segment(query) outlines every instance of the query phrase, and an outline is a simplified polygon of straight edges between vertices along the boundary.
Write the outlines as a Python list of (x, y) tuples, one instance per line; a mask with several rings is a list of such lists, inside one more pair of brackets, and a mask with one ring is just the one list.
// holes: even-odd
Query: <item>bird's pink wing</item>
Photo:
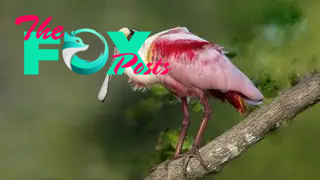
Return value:
[(168, 62), (171, 69), (168, 73), (168, 75), (187, 87), (194, 87), (205, 90), (214, 89), (224, 92), (231, 91), (235, 91), (241, 93), (251, 100), (261, 100), (263, 97), (259, 90), (252, 83), (247, 76), (246, 76), (236, 67), (232, 63), (223, 53), (221, 46), (209, 42), (189, 32), (170, 32), (170, 31), (155, 39), (152, 44), (151, 55), (151, 59), (153, 63), (157, 63), (161, 57), (163, 63)]
[(179, 33), (182, 34), (191, 34), (189, 30), (185, 27), (176, 27), (168, 30), (166, 30), (168, 31), (162, 34), (162, 35), (175, 34)]

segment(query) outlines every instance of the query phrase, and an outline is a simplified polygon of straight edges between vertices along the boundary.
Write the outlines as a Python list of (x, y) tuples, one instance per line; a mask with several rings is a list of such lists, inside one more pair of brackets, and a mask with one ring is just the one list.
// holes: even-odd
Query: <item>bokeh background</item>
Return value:
[[(235, 52), (239, 55), (231, 60), (252, 79), (264, 78), (268, 83), (262, 87), (270, 101), (279, 90), (290, 87), (291, 74), (297, 75), (320, 69), (320, 0), (226, 0), (172, 1), (166, 0), (158, 1), (136, 0), (57, 0), (53, 1), (27, 0), (0, 0), (0, 7), (0, 58), (0, 180), (101, 180), (107, 179), (116, 180), (133, 180), (142, 179), (147, 173), (149, 168), (158, 161), (157, 140), (160, 132), (167, 128), (179, 128), (182, 116), (180, 104), (163, 102), (151, 92), (133, 92), (128, 84), (126, 76), (115, 76), (111, 82), (111, 90), (107, 101), (102, 104), (97, 99), (97, 93), (107, 71), (110, 60), (104, 68), (97, 73), (85, 76), (74, 73), (67, 68), (60, 53), (60, 61), (40, 62), (40, 75), (28, 76), (23, 74), (24, 51), (23, 32), (28, 30), (32, 22), (15, 25), (15, 18), (24, 15), (38, 15), (41, 23), (51, 15), (52, 19), (48, 26), (52, 29), (61, 24), (67, 32), (83, 28), (91, 28), (103, 34), (111, 47), (112, 43), (105, 31), (116, 31), (125, 26), (154, 33), (178, 26), (187, 26), (189, 30), (206, 39), (224, 46), (226, 50)], [(265, 140), (249, 150), (242, 156), (226, 166), (223, 172), (216, 176), (216, 180), (246, 179), (279, 180), (287, 179), (300, 180), (315, 179), (319, 178), (320, 144), (320, 105), (318, 104), (297, 116), (293, 124), (269, 135)], [(216, 137), (243, 119), (231, 106), (212, 100), (213, 115), (205, 136), (204, 143)], [(90, 44), (89, 50), (77, 54), (84, 59), (96, 59), (104, 48), (98, 37), (88, 34), (79, 34), (85, 44)], [(198, 129), (202, 111), (193, 111), (190, 135), (194, 135)], [(41, 45), (40, 48), (62, 48), (63, 39), (60, 45)], [(207, 176), (207, 180), (214, 179)]]

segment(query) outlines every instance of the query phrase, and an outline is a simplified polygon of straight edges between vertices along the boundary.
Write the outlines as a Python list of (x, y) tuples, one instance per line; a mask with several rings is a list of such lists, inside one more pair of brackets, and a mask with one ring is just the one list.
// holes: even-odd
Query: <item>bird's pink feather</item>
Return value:
[(263, 99), (263, 95), (261, 93), (254, 85), (247, 76), (242, 73), (223, 53), (221, 47), (215, 44), (209, 42), (187, 31), (179, 30), (176, 28), (163, 34), (156, 38), (152, 44), (151, 62), (156, 63), (161, 57), (162, 63), (169, 62), (171, 69), (167, 75), (187, 88), (195, 88), (204, 90), (208, 90), (212, 89), (219, 90), (222, 92), (234, 91), (240, 93), (249, 99), (259, 101)]

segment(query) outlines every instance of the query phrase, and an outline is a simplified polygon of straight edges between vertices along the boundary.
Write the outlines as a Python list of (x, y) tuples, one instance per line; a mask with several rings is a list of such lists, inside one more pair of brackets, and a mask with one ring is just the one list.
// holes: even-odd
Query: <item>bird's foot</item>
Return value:
[(192, 157), (196, 158), (204, 168), (208, 171), (208, 169), (201, 156), (198, 149), (194, 146), (192, 146), (192, 147), (185, 155), (181, 155), (184, 156), (188, 157), (187, 160), (187, 161), (188, 162), (184, 163), (184, 173), (186, 176), (187, 167), (189, 162)]
[[(179, 158), (182, 158), (187, 157), (187, 158), (183, 160), (183, 173), (185, 177), (187, 174), (187, 167), (189, 162), (192, 157), (196, 158), (204, 168), (208, 171), (209, 171), (200, 154), (198, 149), (196, 147), (192, 146), (192, 147), (188, 152), (184, 154), (180, 154), (173, 157), (167, 160), (164, 165), (166, 170), (168, 170), (168, 167), (171, 162)], [(152, 171), (156, 168), (155, 167), (151, 169), (153, 170)]]

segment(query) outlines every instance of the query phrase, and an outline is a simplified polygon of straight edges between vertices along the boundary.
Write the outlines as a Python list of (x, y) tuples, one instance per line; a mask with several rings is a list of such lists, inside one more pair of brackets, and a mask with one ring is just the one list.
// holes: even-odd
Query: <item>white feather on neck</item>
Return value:
[(159, 82), (158, 78), (153, 74), (146, 75), (140, 74), (135, 74), (132, 68), (131, 67), (124, 69), (124, 73), (129, 77), (129, 81), (132, 81), (134, 83), (140, 83), (147, 86), (147, 85), (151, 85)]

